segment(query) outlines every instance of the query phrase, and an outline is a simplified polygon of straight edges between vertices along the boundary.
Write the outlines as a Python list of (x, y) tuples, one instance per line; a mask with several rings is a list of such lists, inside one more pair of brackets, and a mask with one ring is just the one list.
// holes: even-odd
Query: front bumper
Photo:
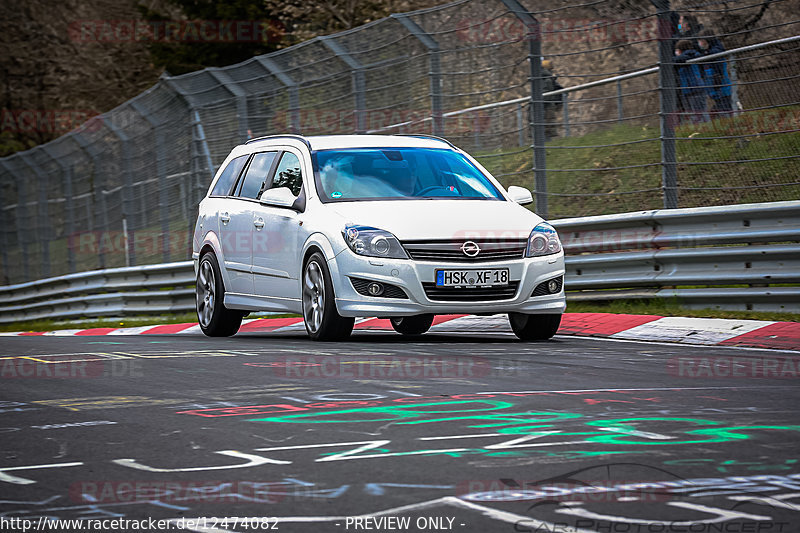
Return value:
[[(541, 283), (565, 274), (563, 252), (549, 256), (497, 261), (472, 263), (385, 259), (360, 256), (346, 249), (328, 262), (336, 297), (337, 309), (340, 315), (350, 317), (374, 316), (381, 317), (408, 316), (427, 313), (438, 314), (485, 314), (515, 312), (530, 314), (559, 314), (564, 312), (566, 305), (563, 284), (560, 293), (531, 297), (535, 287)], [(504, 300), (434, 301), (427, 296), (422, 284), (435, 282), (435, 270), (444, 268), (451, 269), (483, 269), (508, 268), (510, 281), (519, 281), (519, 285), (513, 297)], [(350, 280), (350, 276), (394, 285), (403, 289), (410, 298), (405, 299), (365, 296), (357, 292)]]

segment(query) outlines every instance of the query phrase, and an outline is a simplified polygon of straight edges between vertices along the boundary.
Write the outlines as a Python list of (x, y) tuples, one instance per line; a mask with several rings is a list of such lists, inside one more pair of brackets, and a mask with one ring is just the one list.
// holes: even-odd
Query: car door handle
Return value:
[(227, 224), (230, 220), (230, 215), (226, 212), (220, 215), (220, 219), (223, 224)]
[(263, 218), (258, 217), (254, 222), (254, 226), (259, 230), (263, 228), (265, 224)]

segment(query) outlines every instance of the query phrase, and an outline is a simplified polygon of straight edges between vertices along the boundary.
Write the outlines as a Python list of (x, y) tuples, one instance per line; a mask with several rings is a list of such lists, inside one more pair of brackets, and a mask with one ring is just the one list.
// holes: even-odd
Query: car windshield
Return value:
[(370, 148), (366, 149), (342, 149), (317, 151), (314, 155), (317, 187), (323, 202), (386, 199), (429, 199), (436, 198), (482, 200), (504, 200), (503, 196), (485, 175), (460, 153), (447, 149), (401, 148), (386, 149)]

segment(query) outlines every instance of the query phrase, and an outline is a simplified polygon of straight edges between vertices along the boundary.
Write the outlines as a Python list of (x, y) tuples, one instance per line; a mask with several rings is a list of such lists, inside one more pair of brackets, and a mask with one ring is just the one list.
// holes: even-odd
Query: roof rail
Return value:
[(307, 138), (301, 135), (293, 134), (276, 134), (274, 135), (270, 135), (254, 138), (247, 140), (244, 144), (246, 145), (255, 142), (269, 139), (278, 138), (291, 138), (296, 139), (301, 141), (311, 150), (311, 145)]
[(438, 140), (447, 144), (453, 148), (457, 150), (459, 149), (456, 146), (448, 140), (444, 138), (432, 135), (424, 134), (392, 134), (396, 136), (401, 136), (418, 138)]

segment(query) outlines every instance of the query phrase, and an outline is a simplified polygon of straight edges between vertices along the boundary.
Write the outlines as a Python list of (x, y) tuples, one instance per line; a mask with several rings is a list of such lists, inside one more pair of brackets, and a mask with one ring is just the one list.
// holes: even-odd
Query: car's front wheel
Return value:
[(200, 327), (205, 335), (215, 337), (233, 336), (240, 327), (243, 316), (242, 312), (228, 309), (223, 305), (225, 291), (218, 263), (214, 253), (208, 252), (201, 257), (198, 270), (196, 284), (196, 307)]
[(354, 318), (340, 316), (336, 308), (334, 291), (325, 259), (318, 251), (310, 256), (303, 269), (302, 288), (302, 304), (303, 316), (307, 332), (313, 340), (324, 341), (344, 340), (351, 334), (354, 324)]
[(421, 335), (429, 330), (433, 322), (434, 318), (434, 314), (423, 314), (412, 316), (391, 318), (391, 323), (394, 330), (399, 333), (405, 335)]
[(559, 327), (562, 315), (560, 314), (535, 314), (509, 313), (509, 320), (513, 331), (518, 338), (524, 341), (546, 340), (552, 338), (556, 333)]

